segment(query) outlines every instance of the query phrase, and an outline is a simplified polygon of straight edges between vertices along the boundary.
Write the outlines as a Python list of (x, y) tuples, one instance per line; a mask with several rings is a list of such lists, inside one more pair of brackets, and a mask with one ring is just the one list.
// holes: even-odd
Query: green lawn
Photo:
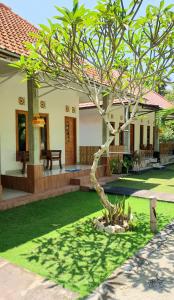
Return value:
[(137, 189), (143, 189), (155, 191), (159, 192), (163, 192), (171, 194), (171, 193), (174, 194), (174, 165), (172, 165), (164, 169), (158, 170), (153, 170), (147, 171), (142, 174), (136, 175), (132, 175), (132, 174), (121, 179), (116, 181), (109, 185), (124, 187), (127, 187)]
[[(10, 210), (4, 212), (0, 212), (0, 256), (5, 258), (14, 263), (30, 270), (54, 281), (69, 289), (77, 292), (82, 296), (89, 294), (95, 288), (119, 266), (129, 257), (146, 244), (152, 236), (149, 229), (149, 201), (145, 199), (127, 198), (127, 202), (131, 204), (134, 214), (138, 213), (139, 222), (136, 231), (123, 234), (111, 235), (96, 232), (93, 228), (90, 219), (100, 214), (101, 207), (95, 192), (75, 192)], [(162, 228), (174, 218), (174, 204), (166, 203), (159, 202), (157, 210), (160, 230)], [(116, 200), (115, 196), (109, 196), (112, 201)]]

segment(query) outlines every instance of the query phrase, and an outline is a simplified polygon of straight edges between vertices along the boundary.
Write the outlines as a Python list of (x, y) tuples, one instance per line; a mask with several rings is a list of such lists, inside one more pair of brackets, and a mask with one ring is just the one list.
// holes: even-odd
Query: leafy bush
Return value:
[(129, 171), (133, 166), (133, 160), (128, 157), (125, 157), (123, 160), (123, 165), (126, 169), (126, 170), (127, 175)]
[(120, 174), (122, 171), (122, 163), (123, 163), (121, 159), (118, 157), (111, 159), (110, 162), (110, 168), (112, 173), (115, 174)]

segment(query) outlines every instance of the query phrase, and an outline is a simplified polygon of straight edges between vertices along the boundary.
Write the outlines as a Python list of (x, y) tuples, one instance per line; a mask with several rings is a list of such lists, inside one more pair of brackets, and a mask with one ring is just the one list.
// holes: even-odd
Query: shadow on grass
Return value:
[(72, 223), (92, 213), (96, 212), (102, 208), (96, 194), (92, 192), (73, 192), (56, 197), (23, 206), (16, 208), (11, 209), (7, 211), (0, 212), (0, 252), (3, 252), (14, 247), (16, 247), (26, 242), (50, 232), (56, 229)]
[(145, 190), (149, 190), (153, 189), (159, 185), (160, 184), (148, 183), (145, 181), (137, 182), (139, 181), (134, 180), (134, 178), (129, 179), (125, 178), (123, 179), (119, 179), (119, 180), (108, 184), (110, 187), (110, 185), (116, 187), (120, 187), (131, 188), (139, 190), (141, 189)]
[[(169, 180), (173, 179), (174, 166), (170, 166), (166, 168), (159, 170), (152, 170), (144, 172), (143, 174), (131, 175), (118, 180), (111, 183), (109, 183), (109, 185), (119, 187), (126, 187), (138, 189), (149, 190), (153, 189), (161, 185), (164, 185), (164, 189), (166, 186), (166, 192), (167, 190), (167, 182), (164, 180)], [(157, 182), (153, 183), (151, 182), (147, 182), (148, 178), (149, 180), (150, 178), (155, 180)], [(171, 183), (170, 186), (170, 187), (174, 187), (174, 180), (173, 182), (173, 186)]]
[[(29, 253), (25, 254), (25, 259), (32, 263), (36, 264), (47, 273), (47, 277), (67, 288), (68, 288), (79, 293), (83, 296), (90, 293), (113, 272), (113, 270), (123, 264), (124, 261), (135, 253), (148, 242), (152, 235), (149, 230), (149, 224), (147, 214), (138, 214), (138, 221), (135, 231), (122, 234), (113, 235), (109, 235), (97, 232), (93, 227), (91, 220), (88, 220), (84, 222), (77, 222), (65, 228), (55, 232), (54, 235), (48, 238), (40, 238), (34, 241), (34, 250)], [(161, 227), (165, 220), (166, 224), (169, 220), (162, 215), (159, 215), (159, 227)]]

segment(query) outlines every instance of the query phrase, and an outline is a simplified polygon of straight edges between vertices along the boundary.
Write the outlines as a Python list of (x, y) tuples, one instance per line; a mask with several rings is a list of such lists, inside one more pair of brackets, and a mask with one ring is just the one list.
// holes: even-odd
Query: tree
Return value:
[(166, 91), (165, 96), (168, 100), (174, 103), (174, 87), (172, 87), (172, 89)]
[(174, 108), (170, 108), (158, 112), (157, 117), (157, 123), (160, 130), (160, 141), (162, 142), (166, 142), (173, 141), (174, 139), (174, 118), (173, 120), (174, 114)]
[[(110, 223), (114, 223), (114, 216), (116, 212), (116, 206), (111, 204), (103, 189), (99, 184), (96, 177), (96, 172), (99, 160), (104, 153), (108, 151), (110, 145), (117, 133), (123, 130), (131, 123), (135, 116), (138, 108), (139, 103), (143, 101), (144, 94), (153, 89), (170, 76), (173, 71), (173, 64), (174, 60), (173, 51), (173, 41), (174, 13), (171, 11), (172, 5), (166, 7), (164, 1), (161, 1), (160, 6), (156, 7), (151, 5), (147, 6), (145, 15), (137, 18), (137, 14), (142, 4), (143, 0), (133, 0), (129, 6), (126, 7), (123, 0), (100, 0), (94, 10), (86, 9), (84, 5), (80, 6), (78, 0), (73, 0), (73, 10), (57, 7), (59, 15), (56, 16), (57, 22), (49, 21), (49, 26), (41, 25), (38, 34), (33, 35), (35, 43), (26, 45), (29, 50), (29, 57), (21, 57), (20, 61), (15, 66), (26, 72), (28, 78), (33, 77), (37, 85), (51, 86), (58, 89), (69, 89), (81, 92), (87, 95), (90, 101), (94, 103), (101, 117), (104, 121), (110, 134), (106, 141), (95, 154), (90, 176), (91, 181), (99, 196), (102, 205), (107, 210)], [(124, 124), (118, 129), (114, 129), (111, 124), (109, 118), (114, 99), (118, 99), (125, 108), (125, 117)], [(105, 105), (101, 108), (101, 100)]]

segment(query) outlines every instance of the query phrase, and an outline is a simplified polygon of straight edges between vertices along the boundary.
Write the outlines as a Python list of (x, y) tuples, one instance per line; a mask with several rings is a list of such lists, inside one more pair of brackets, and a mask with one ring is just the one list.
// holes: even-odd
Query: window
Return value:
[[(113, 146), (115, 145), (115, 137), (110, 145)], [(115, 129), (115, 122), (110, 122), (113, 128)]]
[[(17, 110), (16, 113), (16, 159), (19, 160), (20, 160), (20, 152), (23, 151), (28, 151), (28, 112), (26, 111), (21, 111)], [(41, 117), (44, 118), (45, 122), (45, 126), (40, 128), (40, 142), (41, 156), (45, 155), (46, 152), (49, 148), (49, 121), (48, 114), (40, 114)]]
[(143, 149), (144, 145), (144, 125), (140, 125), (140, 149)]
[[(124, 131), (121, 131), (119, 134), (119, 145), (122, 146), (124, 145)], [(123, 123), (119, 123), (119, 128), (122, 128), (120, 127), (124, 124)]]
[(147, 145), (150, 145), (150, 126), (147, 126)]
[(28, 117), (28, 113), (25, 111), (21, 111), (17, 110), (16, 113), (16, 144), (17, 158), (18, 161), (19, 157), (19, 152), (24, 151), (28, 151)]

